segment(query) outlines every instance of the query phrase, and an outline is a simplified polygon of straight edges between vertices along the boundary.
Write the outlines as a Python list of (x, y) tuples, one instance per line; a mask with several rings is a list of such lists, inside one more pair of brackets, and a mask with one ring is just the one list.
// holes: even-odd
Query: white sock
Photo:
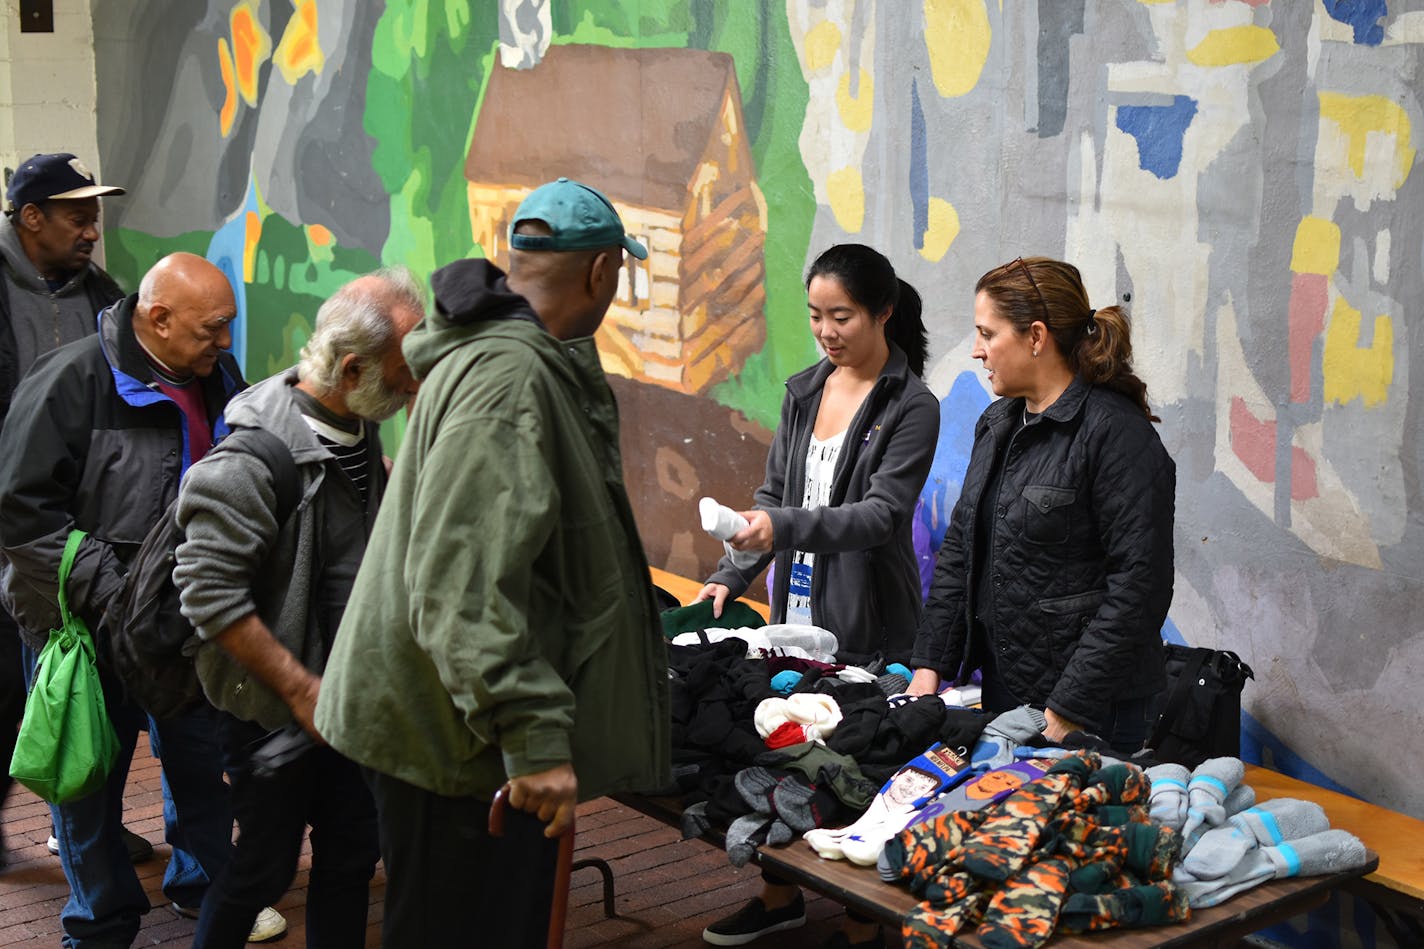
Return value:
[(734, 510), (718, 503), (713, 498), (703, 497), (699, 502), (699, 514), (702, 528), (716, 538), (723, 541), (724, 552), (738, 569), (748, 569), (756, 564), (762, 555), (753, 551), (742, 551), (732, 548), (727, 541), (738, 532), (748, 526), (748, 521)]

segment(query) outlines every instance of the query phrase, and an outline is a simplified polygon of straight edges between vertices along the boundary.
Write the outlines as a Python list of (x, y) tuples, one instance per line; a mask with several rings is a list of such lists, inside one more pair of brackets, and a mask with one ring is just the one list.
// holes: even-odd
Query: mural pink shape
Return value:
[(1290, 398), (1293, 403), (1306, 403), (1310, 398), (1313, 341), (1323, 332), (1328, 301), (1328, 278), (1325, 274), (1298, 273), (1293, 276), (1288, 316), (1289, 340)]
[[(1230, 438), (1232, 450), (1254, 476), (1263, 483), (1273, 483), (1276, 479), (1275, 457), (1277, 433), (1277, 422), (1258, 419), (1240, 397), (1232, 397), (1230, 412)], [(1319, 496), (1315, 461), (1299, 446), (1291, 446), (1291, 497), (1293, 501), (1305, 501)]]

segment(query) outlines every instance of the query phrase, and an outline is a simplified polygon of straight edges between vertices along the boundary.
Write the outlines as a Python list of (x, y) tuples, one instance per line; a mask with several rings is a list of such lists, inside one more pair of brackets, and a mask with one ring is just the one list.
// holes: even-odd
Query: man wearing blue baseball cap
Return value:
[(125, 194), (124, 188), (100, 185), (86, 166), (71, 153), (33, 155), (11, 174), (6, 193), (9, 207), (0, 223), (0, 257), (3, 261), (3, 274), (0, 278), (0, 426), (17, 382), (41, 354), (96, 331), (96, 312), (124, 296), (117, 284), (90, 259), (99, 235), (100, 196)]
[[(124, 296), (116, 282), (89, 259), (98, 236), (99, 196), (124, 193), (124, 189), (99, 185), (85, 166), (71, 153), (33, 155), (11, 175), (6, 191), (9, 208), (0, 220), (0, 431), (4, 425), (14, 389), (36, 359), (59, 346), (97, 331), (97, 312)], [(12, 616), (0, 604), (0, 762), (9, 762), (25, 700), (20, 638)], [(150, 858), (154, 850), (146, 840), (125, 830), (126, 838), (135, 861)], [(7, 766), (0, 767), (0, 805), (11, 787)], [(50, 836), (51, 852), (57, 852), (57, 838)], [(0, 866), (5, 863), (5, 850), (0, 842)]]
[[(624, 253), (647, 257), (604, 194), (578, 182), (560, 179), (533, 190), (512, 218), (509, 275), (485, 260), (458, 260), (433, 274), (436, 311), (406, 337), (404, 352), (422, 387), (320, 689), (315, 726), (332, 747), (363, 766), (377, 803), (387, 883), (382, 945), (393, 947), (436, 945), (544, 946), (547, 934), (558, 837), (571, 827), (576, 803), (610, 793), (666, 786), (670, 775), (670, 730), (665, 649), (645, 559), (623, 482), (616, 407), (593, 338), (617, 290)], [(488, 832), (491, 800), (505, 786), (511, 806), (499, 839)]]

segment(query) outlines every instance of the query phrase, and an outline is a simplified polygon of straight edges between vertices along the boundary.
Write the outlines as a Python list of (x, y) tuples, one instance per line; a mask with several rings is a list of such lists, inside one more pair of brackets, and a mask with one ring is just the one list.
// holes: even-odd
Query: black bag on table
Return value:
[(1240, 757), (1241, 694), (1247, 678), (1255, 678), (1252, 669), (1233, 652), (1164, 643), (1167, 685), (1161, 710), (1147, 745), (1151, 758), (1157, 761), (1178, 763), (1193, 769), (1208, 757)]

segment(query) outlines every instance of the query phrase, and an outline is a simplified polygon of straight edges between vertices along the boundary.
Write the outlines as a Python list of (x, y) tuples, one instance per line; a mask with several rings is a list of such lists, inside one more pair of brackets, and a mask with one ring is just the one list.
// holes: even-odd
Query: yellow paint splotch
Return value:
[(243, 0), (233, 8), (230, 17), (230, 28), (232, 40), (232, 54), (237, 88), (244, 101), (250, 106), (256, 106), (260, 68), (271, 53), (271, 38), (258, 19), (253, 0)]
[(287, 82), (292, 85), (301, 77), (309, 73), (321, 74), (325, 59), (319, 42), (317, 6), (315, 0), (298, 0), (293, 13), (286, 26), (274, 56), (274, 62)]
[(807, 71), (818, 72), (828, 68), (832, 65), (841, 45), (842, 35), (840, 29), (833, 21), (823, 20), (807, 31), (804, 39), (805, 61)]
[(249, 283), (254, 282), (258, 244), (260, 240), (262, 229), (262, 217), (255, 211), (246, 211), (244, 225), (244, 282)]
[(837, 87), (836, 101), (839, 117), (846, 128), (856, 132), (864, 132), (869, 130), (873, 116), (874, 86), (872, 78), (865, 70), (858, 70), (858, 88), (853, 92), (851, 88), (851, 73), (848, 71), (842, 75)]
[(965, 95), (976, 86), (988, 58), (991, 40), (990, 21), (983, 0), (924, 0), (925, 39), (934, 84), (941, 97), (955, 97)]
[(1280, 45), (1274, 33), (1267, 28), (1251, 25), (1244, 25), (1234, 27), (1212, 30), (1194, 47), (1187, 52), (1188, 59), (1198, 66), (1222, 66), (1265, 61), (1280, 51)]
[(1396, 190), (1402, 186), (1408, 175), (1416, 154), (1412, 141), (1412, 128), (1408, 115), (1400, 105), (1381, 95), (1353, 96), (1322, 91), (1319, 95), (1321, 119), (1335, 123), (1346, 140), (1349, 167), (1359, 179), (1365, 177), (1366, 147), (1372, 137), (1379, 136), (1393, 140), (1393, 166), (1390, 170), (1392, 183)]
[(829, 204), (839, 226), (848, 233), (855, 233), (860, 231), (863, 225), (865, 202), (863, 179), (859, 168), (851, 166), (838, 169), (829, 173), (826, 182)]
[(218, 42), (218, 57), (220, 73), (224, 89), (224, 99), (219, 110), (220, 132), (224, 138), (231, 133), (237, 111), (238, 95), (232, 55), (226, 38), (220, 38)]
[(1299, 224), (1294, 239), (1290, 269), (1296, 273), (1330, 275), (1338, 268), (1341, 239), (1340, 228), (1333, 221), (1313, 216), (1305, 216)]
[(1375, 316), (1373, 339), (1369, 347), (1358, 346), (1363, 316), (1341, 298), (1337, 298), (1326, 332), (1322, 357), (1323, 397), (1326, 403), (1344, 404), (1359, 397), (1366, 407), (1378, 406), (1386, 400), (1393, 373), (1393, 332), (1391, 319), (1385, 315)]
[(928, 221), (920, 253), (922, 257), (931, 262), (937, 262), (941, 260), (960, 232), (960, 221), (956, 209), (949, 202), (937, 197), (930, 197), (928, 207)]

